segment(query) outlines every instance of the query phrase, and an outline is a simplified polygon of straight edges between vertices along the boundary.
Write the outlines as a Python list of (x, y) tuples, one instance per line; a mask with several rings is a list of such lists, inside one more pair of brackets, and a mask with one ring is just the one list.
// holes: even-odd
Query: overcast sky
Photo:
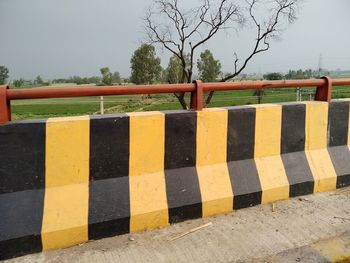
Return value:
[[(109, 66), (112, 71), (118, 71), (126, 78), (130, 73), (130, 58), (134, 50), (146, 39), (142, 27), (142, 17), (151, 0), (0, 0), (0, 65), (6, 65), (10, 70), (11, 79), (22, 77), (28, 79), (34, 78), (40, 74), (43, 78), (50, 79), (75, 75), (86, 76), (99, 75), (99, 69), (103, 66)], [(271, 50), (266, 53), (257, 56), (247, 68), (246, 73), (254, 72), (261, 73), (270, 71), (279, 71), (283, 72), (289, 69), (310, 68), (316, 69), (318, 65), (319, 55), (323, 54), (323, 68), (334, 69), (350, 69), (350, 0), (305, 0), (298, 20), (283, 33), (281, 40), (273, 42)], [(235, 49), (242, 58), (249, 50), (252, 36), (249, 31), (236, 34), (222, 34), (208, 44), (203, 48), (209, 48), (221, 62), (225, 72), (232, 70), (233, 53)], [(164, 51), (158, 49), (158, 54), (162, 59), (162, 64), (166, 66), (169, 55)]]

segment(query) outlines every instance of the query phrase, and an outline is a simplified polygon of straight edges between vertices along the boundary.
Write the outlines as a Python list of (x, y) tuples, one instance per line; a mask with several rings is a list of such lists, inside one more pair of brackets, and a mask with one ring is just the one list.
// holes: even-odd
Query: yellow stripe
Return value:
[(204, 217), (216, 214), (228, 212), (233, 210), (233, 194), (228, 170), (226, 162), (228, 111), (224, 109), (207, 109), (197, 113), (197, 170), (202, 200), (202, 213)]
[(272, 156), (270, 157), (256, 158), (255, 161), (258, 172), (261, 185), (262, 189), (262, 204), (273, 202), (279, 200), (288, 199), (289, 195), (289, 182), (280, 156)]
[(327, 147), (327, 135), (328, 113), (328, 102), (306, 102), (306, 112), (305, 135), (305, 150), (311, 150), (322, 149)]
[(83, 117), (61, 118), (56, 118), (48, 119), (46, 126), (46, 166), (44, 210), (42, 229), (42, 242), (44, 250), (48, 249), (65, 247), (88, 241), (88, 202), (89, 162), (89, 116)]
[(255, 158), (276, 155), (280, 155), (281, 131), (281, 127), (282, 109), (281, 105), (272, 105), (266, 104), (261, 106), (257, 105), (253, 105), (256, 107), (256, 117), (255, 140)]
[(255, 161), (257, 168), (262, 189), (262, 203), (264, 204), (275, 201), (289, 198), (289, 183), (280, 155), (281, 132), (282, 110), (281, 105), (255, 105), (256, 109), (255, 145)]
[(42, 240), (43, 250), (67, 247), (77, 244), (83, 243), (88, 241), (88, 183), (84, 184), (79, 184), (68, 186), (51, 188), (47, 188), (45, 191), (44, 212), (42, 230)]
[(337, 176), (335, 171), (327, 149), (322, 149), (318, 150), (306, 151), (306, 155), (312, 174), (314, 178), (314, 192), (319, 192), (332, 190), (336, 189)]
[(228, 111), (224, 109), (213, 108), (207, 109), (197, 112), (197, 164), (198, 166), (215, 164), (220, 163), (225, 163), (226, 161), (227, 134), (228, 118)]
[(233, 194), (228, 171), (227, 164), (215, 164), (217, 165), (203, 166), (198, 166), (197, 170), (199, 181), (202, 200), (202, 216), (205, 217), (212, 215), (229, 212), (233, 210)]
[(146, 113), (130, 113), (130, 159), (129, 164), (130, 204), (130, 209), (131, 213), (130, 224), (130, 231), (133, 232), (145, 229), (150, 229), (163, 226), (168, 225), (168, 212), (165, 183), (164, 167), (165, 117), (161, 112), (148, 112)]
[(318, 192), (336, 189), (336, 183), (337, 177), (327, 149), (327, 136), (328, 114), (328, 102), (306, 102), (306, 107), (305, 146), (306, 155), (314, 180), (314, 192)]

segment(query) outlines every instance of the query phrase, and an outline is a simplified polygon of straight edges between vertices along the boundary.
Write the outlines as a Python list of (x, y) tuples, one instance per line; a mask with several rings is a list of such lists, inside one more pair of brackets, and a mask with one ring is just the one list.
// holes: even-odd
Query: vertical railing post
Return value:
[(7, 98), (7, 92), (8, 86), (0, 86), (0, 124), (4, 124), (10, 121), (11, 119), (11, 111), (10, 102)]
[(201, 111), (203, 108), (203, 84), (201, 80), (196, 80), (192, 82), (195, 84), (195, 91), (191, 93), (190, 109), (193, 110)]
[(330, 102), (332, 97), (332, 80), (330, 77), (326, 76), (325, 76), (321, 78), (325, 80), (325, 84), (322, 86), (317, 87), (315, 96), (315, 100), (318, 101), (325, 101)]
[(103, 115), (104, 113), (104, 96), (100, 96), (100, 114)]

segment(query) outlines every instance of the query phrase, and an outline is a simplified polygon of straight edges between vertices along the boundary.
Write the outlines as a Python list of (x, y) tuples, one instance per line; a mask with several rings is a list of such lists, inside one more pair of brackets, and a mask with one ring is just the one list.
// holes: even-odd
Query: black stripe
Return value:
[(31, 236), (19, 237), (21, 238), (12, 239), (4, 241), (0, 241), (0, 260), (3, 260), (21, 256), (33, 253), (37, 253), (42, 251), (41, 242), (41, 236), (39, 235), (29, 235)]
[(127, 233), (129, 232), (130, 224), (130, 207), (129, 184), (129, 117), (125, 114), (119, 114), (107, 117), (91, 117), (90, 124), (90, 175), (89, 198), (89, 215), (88, 219), (89, 225), (89, 239), (97, 239)]
[(242, 106), (244, 107), (232, 107), (228, 108), (228, 122), (227, 145), (227, 160), (232, 189), (234, 194), (234, 202), (233, 209), (238, 209), (260, 204), (262, 196), (262, 190), (254, 158), (255, 131), (256, 109), (254, 108)]
[(261, 204), (262, 194), (262, 190), (256, 166), (254, 159), (245, 160), (230, 162), (228, 163), (228, 167), (232, 189), (233, 189), (234, 199), (234, 209), (238, 209), (252, 206), (256, 205)]
[(283, 154), (281, 156), (286, 174), (289, 182), (290, 188), (289, 194), (291, 198), (292, 197), (304, 195), (311, 194), (313, 193), (314, 185), (314, 179), (306, 157), (305, 152), (293, 152), (295, 153)]
[(0, 125), (0, 224), (0, 259), (3, 259), (41, 251), (42, 247), (40, 235), (41, 231), (42, 223), (44, 199), (45, 177), (45, 142), (46, 120), (32, 121), (15, 122), (4, 125)]
[(182, 168), (170, 170), (165, 170), (166, 186), (167, 198), (169, 214), (169, 222), (174, 223), (190, 219), (200, 218), (202, 214), (202, 209), (200, 192), (199, 187), (199, 183), (195, 167), (190, 167), (188, 168)]
[(192, 112), (185, 112), (179, 111), (177, 112), (165, 112), (165, 172), (166, 188), (169, 216), (169, 222), (173, 223), (190, 219), (201, 217), (202, 213), (201, 197), (198, 178), (195, 166), (196, 162), (196, 130), (197, 120), (196, 113)]
[(337, 186), (335, 187), (340, 188), (350, 186), (350, 152), (348, 146), (340, 146), (336, 147), (331, 147), (327, 149), (329, 153), (334, 167), (337, 175)]
[(228, 108), (228, 123), (227, 146), (227, 162), (254, 158), (255, 127), (256, 112), (255, 108), (245, 107), (235, 107), (233, 108)]
[(165, 169), (174, 169), (178, 168), (196, 166), (196, 130), (197, 120), (195, 112), (166, 112), (165, 115)]
[(0, 259), (42, 251), (42, 247), (40, 235), (41, 231), (42, 223), (44, 199), (44, 189), (39, 190), (29, 190), (5, 194), (0, 195)]
[(117, 178), (94, 181), (90, 182), (90, 186), (89, 193), (90, 191), (89, 206), (89, 216), (88, 220), (89, 224), (89, 239), (97, 239), (121, 234), (128, 233), (130, 228), (130, 210), (129, 187), (129, 181), (128, 177)]
[(12, 123), (5, 125), (0, 125), (0, 194), (36, 189), (44, 189), (45, 185), (45, 133), (46, 129), (45, 124), (45, 120), (40, 121), (30, 122), (22, 122)]
[(337, 183), (336, 185), (337, 189), (340, 188), (346, 187), (350, 186), (350, 174), (346, 174), (348, 175), (338, 176), (337, 179)]
[(119, 114), (114, 116), (104, 117), (91, 116), (90, 125), (90, 180), (97, 180), (128, 176), (129, 170), (129, 117), (125, 114)]
[(349, 101), (334, 101), (329, 104), (328, 125), (328, 132), (329, 136), (328, 140), (328, 144), (330, 147), (335, 146), (347, 145), (348, 135), (349, 110)]
[(305, 127), (306, 109), (306, 105), (302, 104), (284, 104), (282, 107), (282, 120), (281, 143), (281, 154), (301, 151), (304, 151), (305, 147)]

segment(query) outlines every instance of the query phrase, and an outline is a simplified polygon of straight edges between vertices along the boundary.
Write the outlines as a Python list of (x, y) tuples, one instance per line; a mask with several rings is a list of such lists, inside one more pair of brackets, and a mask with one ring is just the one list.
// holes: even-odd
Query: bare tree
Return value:
[[(196, 7), (185, 9), (181, 8), (179, 4), (179, 0), (154, 0), (145, 18), (145, 24), (147, 35), (151, 43), (159, 44), (164, 48), (180, 59), (182, 68), (182, 83), (191, 82), (193, 74), (194, 60), (196, 49), (215, 37), (220, 30), (227, 30), (236, 29), (250, 19), (256, 27), (257, 33), (253, 50), (243, 61), (241, 65), (236, 53), (234, 53), (234, 72), (224, 77), (221, 81), (227, 81), (234, 78), (242, 72), (250, 61), (255, 55), (268, 50), (270, 47), (270, 40), (274, 37), (276, 37), (281, 29), (279, 26), (281, 19), (287, 17), (288, 22), (292, 22), (296, 17), (297, 4), (299, 0), (251, 0), (247, 1), (248, 8), (241, 7), (232, 0), (222, 0), (216, 1), (204, 0)], [(270, 6), (269, 17), (260, 21), (255, 14), (257, 7), (260, 2), (264, 4), (268, 2)], [(183, 93), (174, 94), (180, 102), (183, 108), (187, 108)], [(206, 104), (209, 104), (214, 92), (210, 92), (206, 100)], [(186, 59), (186, 55), (190, 57), (189, 62)]]
[[(221, 0), (218, 5), (213, 6), (209, 0), (205, 0), (197, 7), (186, 10), (181, 9), (177, 0), (154, 0), (154, 4), (149, 10), (145, 19), (147, 32), (149, 38), (151, 42), (160, 44), (169, 51), (180, 59), (183, 71), (182, 76), (182, 83), (186, 82), (190, 83), (192, 80), (194, 61), (194, 55), (197, 48), (205, 43), (209, 40), (220, 30), (225, 29), (227, 24), (232, 21), (239, 22), (242, 20), (241, 13), (238, 6), (227, 0)], [(183, 108), (187, 108), (183, 93), (174, 94), (180, 102)], [(185, 60), (188, 54), (190, 58), (189, 63)]]
[[(286, 19), (288, 23), (294, 22), (297, 17), (298, 3), (299, 5), (300, 0), (275, 0), (272, 2), (273, 6), (269, 9), (270, 17), (263, 19), (260, 22), (255, 14), (256, 9), (259, 9), (257, 4), (261, 3), (264, 4), (264, 1), (260, 0), (250, 0), (252, 1), (247, 1), (248, 5), (249, 20), (251, 20), (256, 28), (256, 37), (254, 46), (252, 50), (249, 54), (243, 61), (243, 62), (240, 66), (238, 61), (240, 61), (236, 52), (234, 52), (234, 72), (226, 76), (221, 80), (224, 82), (234, 78), (239, 75), (243, 71), (254, 56), (265, 51), (269, 50), (270, 46), (270, 41), (275, 38), (278, 38), (282, 30), (280, 26), (281, 20)], [(214, 92), (210, 92), (206, 100), (205, 105), (209, 104), (213, 96)]]

